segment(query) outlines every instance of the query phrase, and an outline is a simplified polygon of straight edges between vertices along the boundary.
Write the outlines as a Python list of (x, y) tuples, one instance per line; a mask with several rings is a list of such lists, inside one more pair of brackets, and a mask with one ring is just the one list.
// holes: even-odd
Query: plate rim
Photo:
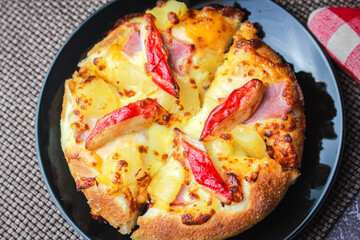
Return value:
[(43, 100), (44, 91), (45, 87), (53, 68), (64, 49), (69, 43), (71, 40), (87, 22), (104, 9), (108, 7), (118, 0), (113, 0), (103, 5), (98, 9), (92, 13), (76, 27), (74, 31), (69, 35), (56, 54), (47, 72), (43, 81), (42, 86), (40, 91), (36, 108), (35, 125), (35, 140), (36, 154), (41, 174), (52, 200), (55, 204), (57, 208), (68, 223), (72, 227), (85, 239), (89, 240), (92, 239), (88, 237), (70, 218), (61, 205), (59, 200), (55, 196), (53, 188), (50, 186), (48, 177), (45, 172), (42, 158), (40, 150), (39, 137), (40, 134), (39, 129), (40, 108)]
[[(343, 152), (344, 148), (344, 144), (346, 129), (343, 95), (340, 87), (340, 83), (336, 73), (334, 70), (334, 66), (332, 62), (330, 57), (322, 45), (310, 31), (292, 14), (278, 4), (270, 0), (262, 0), (264, 1), (268, 1), (277, 6), (282, 11), (291, 16), (298, 26), (312, 41), (314, 46), (318, 49), (329, 68), (333, 77), (335, 85), (334, 86), (338, 95), (339, 95), (340, 102), (339, 106), (340, 108), (339, 120), (341, 124), (340, 128), (339, 139), (339, 150), (337, 154), (334, 166), (334, 170), (329, 174), (328, 178), (328, 182), (324, 185), (323, 190), (320, 197), (316, 204), (312, 207), (310, 211), (307, 215), (301, 222), (284, 240), (292, 239), (303, 230), (314, 217), (320, 209), (324, 203), (333, 187), (341, 165)], [(335, 110), (339, 111), (339, 109)]]
[[(339, 117), (340, 126), (339, 129), (339, 147), (336, 158), (334, 163), (332, 172), (329, 174), (327, 182), (324, 186), (318, 201), (312, 207), (310, 211), (295, 229), (285, 237), (284, 240), (291, 239), (301, 232), (314, 217), (326, 200), (336, 180), (342, 160), (346, 130), (346, 126), (345, 117), (343, 96), (338, 78), (336, 73), (334, 70), (334, 66), (329, 56), (322, 45), (318, 42), (314, 36), (297, 18), (281, 6), (278, 4), (270, 0), (262, 0), (274, 5), (280, 10), (291, 17), (299, 28), (305, 33), (316, 47), (333, 75), (334, 85), (336, 92), (339, 96), (340, 101), (339, 105), (340, 109), (335, 109), (340, 112)], [(76, 29), (69, 35), (56, 54), (44, 78), (41, 89), (38, 96), (38, 100), (36, 108), (35, 125), (35, 140), (36, 154), (41, 174), (52, 200), (61, 214), (70, 225), (85, 239), (92, 239), (84, 233), (67, 214), (61, 205), (59, 199), (55, 196), (53, 188), (50, 185), (47, 173), (45, 173), (42, 155), (40, 149), (39, 135), (40, 135), (39, 128), (40, 108), (43, 101), (44, 90), (53, 68), (62, 52), (72, 39), (87, 22), (104, 9), (118, 1), (119, 0), (112, 0), (102, 6), (90, 15), (76, 27)], [(225, 0), (217, 0), (213, 1), (201, 1), (196, 5), (202, 5), (206, 3), (210, 4), (215, 3), (219, 3), (230, 2)], [(235, 1), (232, 2), (237, 2), (241, 4), (241, 0)]]

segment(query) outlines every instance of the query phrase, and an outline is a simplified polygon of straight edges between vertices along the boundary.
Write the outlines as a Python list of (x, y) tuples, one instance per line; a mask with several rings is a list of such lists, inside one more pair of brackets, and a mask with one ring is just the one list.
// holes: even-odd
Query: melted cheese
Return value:
[(214, 77), (216, 70), (222, 63), (224, 61), (223, 54), (231, 41), (233, 33), (235, 32), (239, 25), (239, 21), (240, 17), (235, 17), (231, 18), (222, 16), (218, 11), (208, 9), (205, 11), (191, 10), (190, 17), (186, 18), (178, 24), (171, 28), (171, 33), (176, 39), (194, 45), (195, 51), (192, 61), (192, 66), (189, 71), (188, 76), (195, 81), (200, 95), (201, 100), (206, 89)]
[(216, 11), (212, 10), (198, 11), (200, 10), (191, 10), (191, 16), (185, 19), (178, 24), (174, 30), (177, 28), (181, 29), (185, 29), (185, 35), (197, 46), (201, 49), (209, 49), (217, 51), (225, 50), (226, 45), (232, 37), (234, 30), (233, 23), (229, 21)]

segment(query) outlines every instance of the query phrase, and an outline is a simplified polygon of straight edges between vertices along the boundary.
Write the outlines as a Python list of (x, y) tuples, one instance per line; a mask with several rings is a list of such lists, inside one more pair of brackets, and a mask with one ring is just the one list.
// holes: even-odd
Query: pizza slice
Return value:
[[(132, 239), (221, 239), (235, 235), (249, 228), (261, 220), (272, 211), (282, 198), (292, 181), (292, 173), (284, 170), (276, 161), (268, 157), (265, 151), (263, 151), (263, 158), (251, 158), (244, 152), (234, 150), (231, 141), (218, 139), (205, 147), (203, 143), (188, 136), (176, 128), (174, 146), (166, 164), (154, 177), (149, 185), (148, 190), (151, 200), (146, 213), (138, 218), (139, 228), (132, 235)], [(263, 143), (259, 136), (259, 144)]]
[[(223, 103), (226, 98), (236, 89), (240, 88), (252, 79), (260, 80), (266, 88), (261, 103), (251, 117), (242, 122), (244, 128), (256, 131), (265, 141), (267, 151), (271, 157), (278, 161), (283, 168), (299, 168), (301, 165), (301, 159), (303, 148), (305, 125), (305, 118), (303, 108), (304, 103), (302, 93), (293, 73), (288, 64), (283, 63), (280, 57), (268, 46), (260, 39), (256, 35), (257, 29), (249, 22), (244, 22), (234, 36), (234, 42), (226, 56), (225, 62), (217, 71), (214, 79), (211, 83), (209, 90), (205, 93), (203, 107), (197, 116), (193, 117), (184, 131), (196, 138), (199, 138), (204, 127), (205, 122), (208, 116), (214, 108)], [(244, 135), (248, 133), (237, 131), (235, 135)], [(228, 133), (231, 133), (231, 129), (228, 129)]]
[[(86, 197), (91, 208), (91, 213), (95, 219), (103, 218), (124, 234), (129, 233), (135, 225), (137, 217), (147, 202), (147, 187), (153, 175), (165, 164), (167, 156), (171, 149), (173, 139), (168, 124), (170, 114), (153, 99), (144, 99), (121, 107), (120, 96), (113, 87), (100, 78), (94, 77), (85, 79), (75, 73), (72, 79), (66, 80), (61, 121), (61, 143), (72, 175), (76, 183), (78, 191), (82, 191)], [(157, 137), (161, 137), (162, 141), (157, 141)]]

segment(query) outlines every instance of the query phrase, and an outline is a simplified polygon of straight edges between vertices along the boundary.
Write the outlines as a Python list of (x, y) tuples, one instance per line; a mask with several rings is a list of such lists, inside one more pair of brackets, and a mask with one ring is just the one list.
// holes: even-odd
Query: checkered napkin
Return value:
[(346, 72), (348, 72), (350, 76), (354, 78), (360, 83), (360, 9), (340, 7), (335, 8), (328, 7), (324, 8), (319, 8), (311, 13), (308, 20), (308, 27), (334, 60), (340, 64)]

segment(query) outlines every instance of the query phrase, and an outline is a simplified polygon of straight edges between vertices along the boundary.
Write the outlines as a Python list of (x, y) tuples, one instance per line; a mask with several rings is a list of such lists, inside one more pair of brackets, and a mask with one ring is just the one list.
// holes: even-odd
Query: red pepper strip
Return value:
[(105, 144), (113, 139), (126, 133), (130, 131), (138, 129), (146, 126), (149, 122), (153, 122), (157, 121), (161, 123), (169, 121), (169, 115), (167, 111), (154, 99), (147, 98), (145, 99), (136, 101), (125, 106), (119, 108), (101, 118), (96, 122), (95, 126), (89, 135), (86, 140), (85, 147), (90, 150), (95, 149)]
[(200, 140), (210, 140), (210, 138), (223, 132), (231, 131), (234, 126), (245, 121), (254, 113), (256, 109), (259, 105), (262, 99), (265, 89), (261, 81), (257, 79), (252, 79), (245, 84), (241, 87), (232, 91), (228, 97), (219, 105), (212, 110), (207, 119), (200, 137)]
[(148, 62), (147, 69), (151, 74), (153, 82), (157, 85), (162, 89), (174, 97), (179, 98), (179, 87), (175, 81), (172, 75), (167, 61), (168, 59), (168, 54), (166, 49), (163, 43), (160, 35), (155, 25), (152, 20), (151, 15), (145, 13), (145, 19), (148, 23), (147, 29), (148, 33), (145, 43), (145, 48)]
[(199, 149), (188, 143), (186, 140), (182, 139), (182, 142), (187, 156), (186, 156), (196, 182), (208, 188), (217, 195), (220, 195), (228, 200), (232, 201), (233, 197), (232, 193), (227, 184), (223, 181), (221, 177), (215, 168), (211, 160), (207, 154)]

